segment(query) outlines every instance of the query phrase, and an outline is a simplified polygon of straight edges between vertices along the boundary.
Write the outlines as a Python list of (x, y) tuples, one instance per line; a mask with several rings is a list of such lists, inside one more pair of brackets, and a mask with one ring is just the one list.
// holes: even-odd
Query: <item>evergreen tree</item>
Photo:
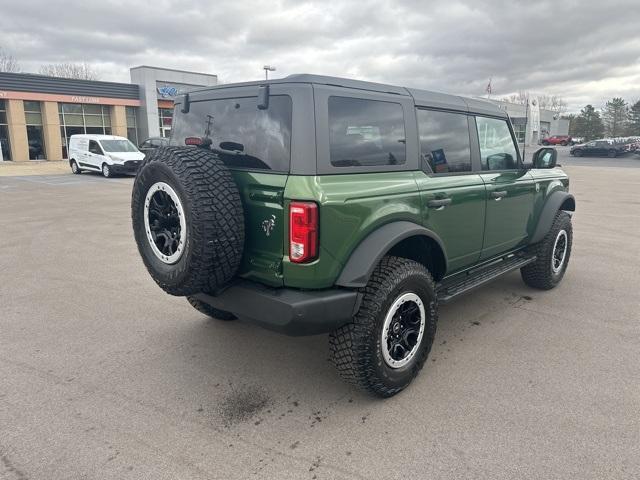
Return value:
[(627, 126), (629, 114), (628, 106), (624, 99), (616, 97), (607, 102), (603, 111), (603, 118), (605, 125), (606, 134), (611, 137), (619, 137), (625, 135), (627, 131)]
[(629, 108), (629, 120), (627, 134), (631, 136), (640, 136), (640, 100), (639, 100)]
[(576, 137), (584, 137), (586, 141), (602, 137), (604, 130), (604, 125), (599, 113), (595, 110), (593, 106), (589, 104), (584, 107), (572, 123), (574, 124), (573, 129)]

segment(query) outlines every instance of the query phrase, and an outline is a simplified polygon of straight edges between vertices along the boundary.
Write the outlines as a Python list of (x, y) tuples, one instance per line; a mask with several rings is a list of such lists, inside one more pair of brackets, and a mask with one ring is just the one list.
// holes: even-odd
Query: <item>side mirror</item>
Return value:
[(540, 169), (548, 169), (556, 167), (557, 155), (557, 151), (553, 148), (542, 148), (534, 153), (533, 158), (533, 168)]

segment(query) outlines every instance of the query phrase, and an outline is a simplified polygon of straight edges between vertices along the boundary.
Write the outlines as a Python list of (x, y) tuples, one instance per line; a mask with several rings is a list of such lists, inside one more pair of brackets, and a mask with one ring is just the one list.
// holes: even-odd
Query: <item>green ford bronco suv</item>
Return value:
[(150, 154), (137, 174), (132, 193), (132, 225), (140, 254), (153, 279), (169, 294), (186, 297), (197, 310), (221, 320), (246, 319), (288, 335), (328, 334), (333, 362), (344, 379), (380, 396), (391, 396), (405, 388), (423, 367), (435, 337), (438, 305), (517, 268), (526, 284), (537, 289), (553, 289), (561, 280), (569, 262), (572, 240), (571, 216), (576, 201), (568, 192), (569, 178), (556, 164), (556, 151), (547, 147), (537, 151), (531, 164), (523, 163), (508, 116), (493, 103), (426, 91), (316, 75), (296, 75), (277, 80), (223, 85), (189, 92), (177, 99), (170, 145)]

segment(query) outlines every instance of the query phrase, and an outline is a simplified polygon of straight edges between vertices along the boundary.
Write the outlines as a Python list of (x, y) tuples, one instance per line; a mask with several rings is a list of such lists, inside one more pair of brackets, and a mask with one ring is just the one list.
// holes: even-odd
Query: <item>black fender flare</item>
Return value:
[(437, 234), (422, 226), (408, 221), (397, 221), (386, 224), (369, 234), (356, 248), (343, 268), (336, 282), (338, 286), (353, 288), (360, 288), (366, 285), (374, 269), (386, 253), (395, 245), (405, 239), (415, 236), (422, 236), (427, 237), (435, 241), (443, 253), (446, 272), (447, 264), (447, 257), (443, 242)]
[(575, 211), (575, 199), (573, 195), (563, 191), (556, 191), (551, 194), (547, 200), (540, 215), (536, 228), (532, 237), (531, 238), (530, 243), (536, 243), (542, 240), (550, 229), (558, 210)]

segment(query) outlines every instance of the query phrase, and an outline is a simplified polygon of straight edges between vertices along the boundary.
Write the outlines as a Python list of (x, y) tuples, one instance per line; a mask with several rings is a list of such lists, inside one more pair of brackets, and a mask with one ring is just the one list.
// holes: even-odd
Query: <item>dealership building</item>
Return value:
[(0, 73), (0, 161), (59, 160), (67, 158), (67, 147), (70, 136), (76, 134), (109, 134), (127, 137), (137, 145), (148, 137), (169, 136), (172, 123), (172, 110), (174, 98), (182, 92), (205, 86), (217, 85), (217, 75), (198, 73), (143, 66), (130, 69), (131, 83), (119, 83), (60, 78), (21, 73)]

